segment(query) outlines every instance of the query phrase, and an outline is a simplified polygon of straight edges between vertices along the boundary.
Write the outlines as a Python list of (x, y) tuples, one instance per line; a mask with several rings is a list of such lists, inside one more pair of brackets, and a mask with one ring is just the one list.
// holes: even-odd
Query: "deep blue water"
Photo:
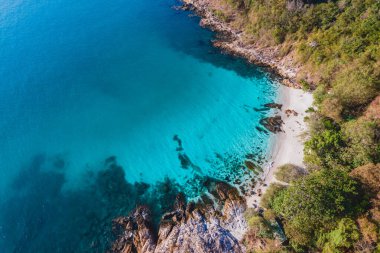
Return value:
[(146, 203), (156, 207), (157, 217), (170, 206), (171, 198), (179, 191), (183, 191), (190, 197), (197, 197), (202, 191), (203, 179), (207, 176), (230, 181), (240, 176), (241, 165), (248, 154), (265, 154), (270, 136), (256, 129), (265, 112), (254, 110), (275, 99), (278, 87), (263, 71), (219, 52), (210, 45), (214, 33), (198, 27), (199, 18), (170, 8), (179, 2), (171, 0), (116, 0), (110, 1), (90, 0), (16, 0), (0, 2), (0, 242), (1, 252), (103, 252), (107, 244), (106, 236), (102, 232), (114, 216), (128, 213), (137, 203)]

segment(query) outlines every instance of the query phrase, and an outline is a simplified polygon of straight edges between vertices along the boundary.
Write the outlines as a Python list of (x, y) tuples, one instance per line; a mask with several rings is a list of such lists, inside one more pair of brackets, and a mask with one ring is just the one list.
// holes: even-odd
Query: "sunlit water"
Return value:
[[(256, 128), (267, 112), (257, 109), (276, 98), (276, 86), (263, 71), (223, 54), (209, 45), (214, 34), (197, 26), (200, 19), (170, 8), (179, 3), (171, 0), (117, 0), (111, 1), (89, 0), (20, 0), (0, 2), (0, 193), (2, 205), (0, 209), (0, 247), (6, 252), (83, 252), (102, 252), (105, 244), (96, 242), (78, 227), (72, 229), (67, 221), (77, 217), (82, 223), (92, 223), (99, 216), (109, 219), (116, 215), (125, 214), (138, 203), (158, 201), (152, 192), (173, 187), (172, 195), (182, 190), (190, 197), (195, 197), (202, 192), (202, 178), (208, 176), (223, 180), (231, 181), (241, 174), (237, 173), (247, 154), (265, 154), (270, 136)], [(110, 181), (123, 189), (110, 192), (126, 193), (115, 200), (108, 193), (110, 182), (104, 183), (101, 178), (108, 178), (103, 170), (110, 164), (122, 165), (124, 175), (118, 171), (110, 176)], [(88, 215), (89, 209), (102, 209), (97, 213)], [(89, 199), (91, 195), (95, 198), (99, 192), (99, 202)], [(97, 187), (104, 187), (108, 194), (103, 194)], [(117, 159), (108, 159), (106, 166), (104, 161), (112, 155)]]

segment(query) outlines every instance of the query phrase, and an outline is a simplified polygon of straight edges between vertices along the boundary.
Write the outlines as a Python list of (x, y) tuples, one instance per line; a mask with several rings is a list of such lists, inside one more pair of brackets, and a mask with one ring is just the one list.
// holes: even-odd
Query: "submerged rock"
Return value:
[(246, 160), (244, 163), (247, 168), (251, 170), (256, 170), (256, 167), (255, 163), (249, 160)]
[(145, 207), (139, 207), (127, 217), (120, 217), (114, 220), (114, 231), (117, 239), (113, 244), (108, 253), (164, 253), (168, 252), (183, 253), (194, 252), (198, 253), (221, 252), (243, 252), (245, 248), (241, 246), (238, 240), (243, 235), (238, 232), (243, 233), (247, 227), (243, 214), (246, 209), (245, 199), (241, 197), (237, 189), (226, 183), (210, 180), (207, 186), (211, 195), (203, 195), (197, 203), (192, 202), (186, 203), (184, 195), (179, 194), (175, 200), (173, 211), (163, 215), (157, 233), (153, 232), (149, 210)]
[(118, 252), (122, 253), (135, 252), (154, 252), (155, 239), (154, 234), (152, 227), (151, 220), (151, 215), (150, 211), (147, 207), (141, 206), (133, 212), (133, 214), (127, 217), (120, 217), (113, 220), (113, 229), (114, 233), (121, 235), (115, 243), (113, 243), (112, 248), (110, 252)]
[(265, 112), (270, 110), (270, 108), (266, 107), (262, 108), (253, 108), (254, 111), (259, 112)]
[(180, 160), (181, 166), (182, 168), (187, 169), (190, 165), (191, 167), (192, 163), (190, 159), (186, 154), (180, 153), (178, 155), (178, 159)]
[(282, 104), (274, 103), (266, 103), (268, 104), (264, 104), (264, 107), (270, 108), (277, 109), (281, 110), (282, 106)]

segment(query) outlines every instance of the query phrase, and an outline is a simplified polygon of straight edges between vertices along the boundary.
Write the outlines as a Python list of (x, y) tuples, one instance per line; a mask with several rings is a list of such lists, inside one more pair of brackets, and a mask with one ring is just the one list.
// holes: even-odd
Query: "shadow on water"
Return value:
[(124, 171), (118, 164), (115, 157), (111, 157), (105, 160), (104, 165), (97, 173), (88, 173), (81, 189), (68, 191), (63, 189), (65, 183), (64, 164), (62, 160), (51, 162), (46, 156), (40, 155), (34, 158), (28, 166), (24, 168), (13, 182), (10, 196), (0, 204), (0, 246), (4, 253), (13, 252), (104, 252), (113, 238), (111, 231), (111, 223), (112, 219), (121, 215), (127, 215), (136, 205), (143, 204), (150, 207), (156, 220), (154, 221), (157, 226), (159, 217), (165, 212), (171, 209), (173, 201), (180, 190), (178, 185), (168, 178), (151, 186), (143, 182), (131, 184), (127, 181)]
[[(115, 157), (107, 158), (97, 172), (87, 173), (81, 189), (71, 190), (65, 190), (65, 161), (61, 159), (51, 159), (43, 155), (38, 155), (19, 173), (13, 182), (9, 196), (0, 202), (0, 244), (1, 252), (40, 252), (104, 252), (113, 238), (111, 231), (111, 222), (113, 218), (122, 215), (126, 215), (139, 204), (147, 205), (151, 208), (156, 224), (163, 213), (171, 209), (175, 196), (182, 190), (176, 182), (168, 178), (161, 182), (151, 185), (141, 182), (131, 184), (124, 170), (119, 166)], [(222, 54), (209, 43), (215, 34), (198, 26), (199, 19), (185, 17), (170, 23), (173, 29), (164, 29), (171, 48), (218, 67), (233, 71), (245, 78), (263, 78), (267, 75), (260, 68), (252, 66), (241, 59)], [(181, 164), (197, 169), (182, 149), (179, 139), (175, 138), (178, 143), (178, 151)], [(235, 161), (228, 165), (223, 161), (214, 166), (223, 167), (233, 166), (237, 171), (241, 169), (240, 162)], [(205, 179), (198, 174), (194, 179), (189, 180), (189, 184)], [(171, 15), (179, 15), (188, 16), (189, 12), (173, 11)], [(226, 173), (226, 181), (232, 180)]]
[[(216, 35), (217, 34), (207, 29), (201, 28), (199, 25), (200, 18), (196, 16), (192, 12), (173, 9), (171, 15), (176, 16), (183, 16), (180, 18), (175, 18), (176, 22), (171, 23), (171, 29), (165, 29), (166, 37), (169, 41), (169, 46), (178, 51), (195, 58), (199, 61), (209, 63), (219, 68), (223, 68), (227, 70), (233, 71), (240, 76), (244, 78), (255, 78), (259, 79), (267, 77), (268, 72), (263, 67), (255, 66), (249, 63), (245, 60), (241, 58), (222, 53), (220, 49), (213, 47), (212, 42)], [(190, 34), (194, 36), (189, 36)]]

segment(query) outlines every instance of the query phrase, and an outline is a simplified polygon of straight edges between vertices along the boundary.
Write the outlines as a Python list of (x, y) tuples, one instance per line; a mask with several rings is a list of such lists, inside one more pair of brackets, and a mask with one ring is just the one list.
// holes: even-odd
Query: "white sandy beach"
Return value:
[[(287, 163), (291, 163), (304, 168), (303, 159), (303, 151), (304, 141), (302, 137), (305, 132), (307, 127), (304, 118), (307, 115), (306, 110), (312, 106), (313, 98), (311, 93), (305, 92), (299, 89), (291, 88), (281, 85), (279, 89), (279, 97), (276, 103), (282, 104), (282, 111), (278, 110), (276, 114), (281, 116), (284, 123), (282, 127), (283, 132), (275, 134), (271, 139), (271, 145), (268, 162), (264, 167), (264, 172), (261, 176), (263, 183), (257, 183), (254, 190), (257, 194), (259, 188), (263, 194), (267, 188), (271, 183), (276, 181), (274, 174), (278, 167)], [(256, 194), (247, 198), (248, 207), (256, 207), (260, 201), (260, 196)], [(288, 116), (284, 113), (288, 109), (293, 110), (299, 114), (296, 116), (292, 114)]]

